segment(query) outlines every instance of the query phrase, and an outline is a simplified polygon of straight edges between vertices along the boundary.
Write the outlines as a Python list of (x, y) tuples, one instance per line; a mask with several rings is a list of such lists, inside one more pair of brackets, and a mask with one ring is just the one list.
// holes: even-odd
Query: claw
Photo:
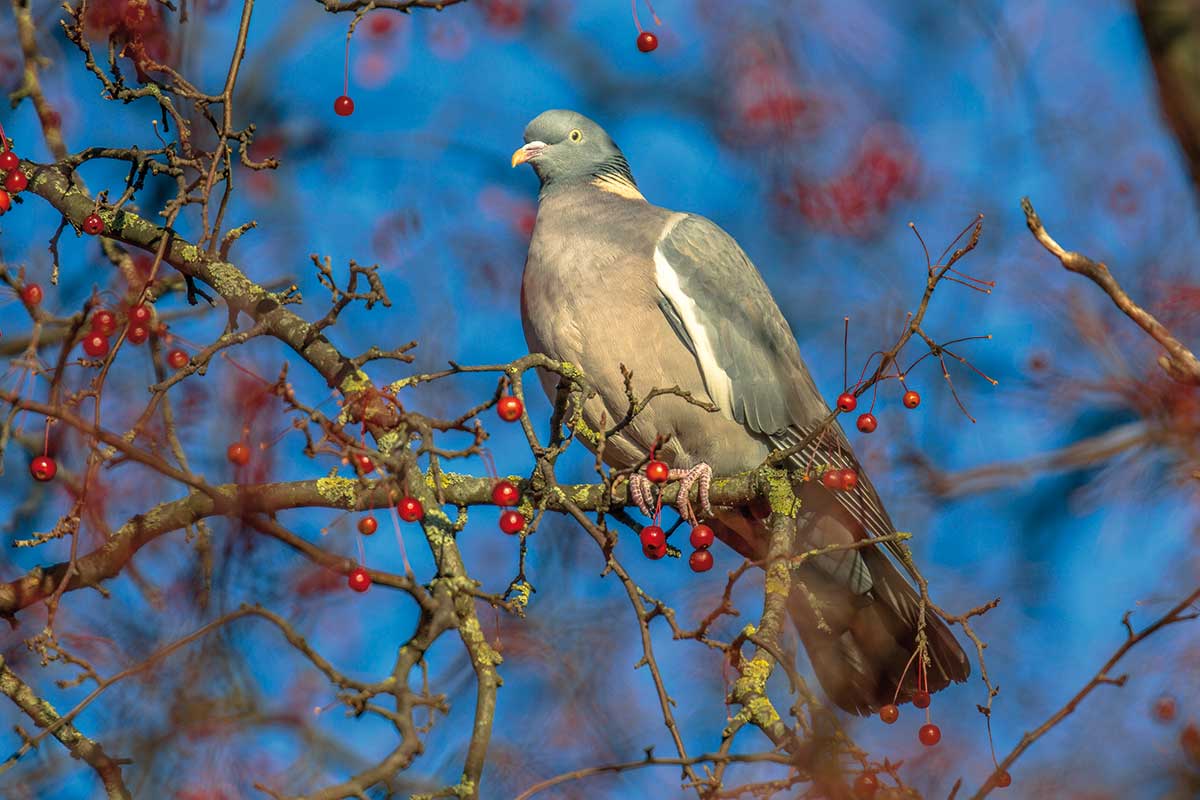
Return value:
[(638, 472), (629, 476), (629, 484), (630, 494), (641, 512), (647, 517), (653, 519), (654, 513), (652, 508), (653, 494), (653, 484), (643, 475)]
[(710, 502), (709, 494), (712, 470), (708, 464), (701, 463), (687, 470), (671, 470), (669, 474), (669, 480), (679, 480), (679, 488), (676, 507), (680, 515), (692, 525), (699, 524), (692, 508), (690, 498), (690, 489), (695, 484), (699, 484), (698, 499), (701, 513), (707, 518), (713, 517), (713, 512)]

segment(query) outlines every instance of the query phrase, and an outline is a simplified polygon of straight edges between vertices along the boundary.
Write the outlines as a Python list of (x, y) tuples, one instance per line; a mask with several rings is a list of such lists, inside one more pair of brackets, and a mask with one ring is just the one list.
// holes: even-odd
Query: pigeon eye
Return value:
[(572, 129), (569, 134), (569, 140), (574, 143), (578, 143), (582, 141), (583, 137), (582, 131), (579, 129)]

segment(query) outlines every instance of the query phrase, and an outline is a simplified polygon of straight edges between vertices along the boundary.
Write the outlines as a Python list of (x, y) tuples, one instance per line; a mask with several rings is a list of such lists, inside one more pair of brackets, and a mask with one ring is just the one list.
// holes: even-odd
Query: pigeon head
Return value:
[(626, 185), (636, 193), (636, 186), (625, 157), (611, 138), (598, 124), (579, 113), (567, 110), (549, 110), (539, 115), (526, 126), (524, 133), (525, 145), (514, 152), (512, 159), (512, 167), (528, 162), (539, 177), (544, 193), (552, 189), (585, 182), (598, 182)]

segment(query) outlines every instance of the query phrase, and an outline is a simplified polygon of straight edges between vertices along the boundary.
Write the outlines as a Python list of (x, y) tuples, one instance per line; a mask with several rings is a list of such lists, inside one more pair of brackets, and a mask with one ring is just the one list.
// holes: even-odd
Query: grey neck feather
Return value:
[(539, 197), (544, 198), (556, 192), (578, 186), (587, 185), (598, 179), (626, 182), (636, 190), (637, 185), (628, 163), (623, 154), (618, 151), (586, 172), (572, 175), (563, 175), (542, 179)]

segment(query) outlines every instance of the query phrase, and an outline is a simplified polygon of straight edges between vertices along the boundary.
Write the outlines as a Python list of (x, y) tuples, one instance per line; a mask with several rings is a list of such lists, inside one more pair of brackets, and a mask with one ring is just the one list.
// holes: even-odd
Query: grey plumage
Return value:
[[(676, 469), (707, 462), (716, 474), (734, 474), (758, 466), (771, 450), (799, 442), (830, 412), (802, 360), (792, 332), (759, 273), (733, 238), (710, 220), (650, 205), (639, 193), (625, 158), (606, 132), (588, 118), (571, 111), (547, 111), (530, 123), (512, 163), (530, 162), (541, 181), (540, 202), (522, 283), (522, 314), (529, 349), (579, 364), (597, 386), (598, 394), (584, 409), (585, 420), (593, 429), (622, 417), (627, 404), (620, 364), (632, 369), (639, 391), (676, 385), (719, 406), (719, 413), (708, 413), (675, 396), (660, 397), (606, 445), (605, 458), (615, 467), (629, 467), (642, 459), (659, 434), (671, 435), (660, 455)], [(918, 604), (914, 590), (882, 551), (873, 546), (814, 558), (797, 574), (821, 606), (817, 615), (804, 592), (794, 591), (789, 603), (793, 619), (824, 689), (841, 708), (864, 714), (891, 700), (915, 646)], [(801, 470), (823, 464), (854, 468), (860, 475), (858, 489), (833, 494), (815, 482), (801, 484), (801, 547), (808, 549), (895, 530), (874, 488), (859, 466), (840, 426), (834, 425), (793, 458), (790, 466)], [(970, 664), (949, 630), (929, 614), (931, 692), (967, 677)], [(747, 556), (761, 557), (766, 543), (763, 525), (745, 510), (721, 509), (712, 524), (724, 541)], [(913, 668), (899, 689), (902, 701), (916, 689), (917, 670)], [(542, 376), (548, 392), (555, 390), (550, 376)]]

